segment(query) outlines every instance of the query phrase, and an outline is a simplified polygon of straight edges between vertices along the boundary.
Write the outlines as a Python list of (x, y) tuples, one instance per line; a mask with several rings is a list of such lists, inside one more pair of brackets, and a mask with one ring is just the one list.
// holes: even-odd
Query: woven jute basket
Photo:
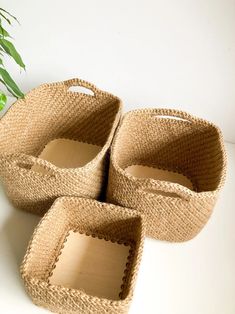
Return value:
[[(208, 220), (217, 199), (219, 191), (224, 183), (226, 166), (226, 157), (221, 131), (213, 124), (180, 111), (165, 109), (144, 109), (142, 110), (135, 110), (125, 114), (117, 131), (112, 145), (107, 196), (107, 201), (135, 209), (146, 216), (147, 224), (147, 236), (167, 241), (178, 242), (189, 240), (198, 234)], [(147, 175), (140, 176), (131, 174), (126, 170), (134, 165), (139, 165), (143, 168), (147, 166), (153, 169), (158, 169), (180, 175), (191, 183), (192, 189), (177, 182)]]
[[(7, 194), (16, 207), (42, 215), (51, 205), (56, 198), (63, 195), (99, 198), (104, 184), (107, 167), (107, 153), (121, 115), (121, 104), (118, 98), (106, 92), (100, 90), (93, 85), (80, 79), (73, 79), (67, 81), (42, 85), (28, 93), (25, 98), (17, 101), (12, 106), (0, 121), (0, 174), (6, 186)], [(87, 143), (101, 147), (99, 152), (94, 159), (87, 163), (84, 167), (68, 168), (59, 167), (47, 160), (40, 158), (40, 154), (48, 143), (56, 139), (68, 139)], [(81, 86), (87, 90), (81, 93), (69, 90), (74, 86)]]
[[(133, 291), (139, 267), (143, 247), (145, 228), (145, 223), (140, 214), (135, 211), (106, 203), (102, 203), (95, 200), (75, 197), (62, 197), (57, 199), (36, 228), (28, 248), (21, 267), (21, 272), (25, 287), (27, 292), (35, 304), (46, 308), (54, 312), (67, 314), (72, 313), (84, 314), (105, 313), (127, 313), (132, 299)], [(130, 245), (130, 249), (121, 284), (119, 297), (114, 299), (101, 298), (94, 295), (90, 295), (83, 289), (77, 289), (60, 285), (51, 284), (50, 279), (56, 266), (62, 255), (61, 252), (66, 244), (66, 236), (71, 230), (99, 239), (105, 242), (111, 240), (110, 245), (117, 242), (121, 245)], [(103, 254), (98, 252), (97, 259), (91, 261), (86, 259), (86, 263), (92, 266), (92, 273), (98, 268), (97, 263), (98, 255)], [(71, 253), (67, 258), (74, 257)], [(116, 267), (111, 271), (116, 273)], [(88, 246), (88, 253), (90, 253), (90, 246)]]

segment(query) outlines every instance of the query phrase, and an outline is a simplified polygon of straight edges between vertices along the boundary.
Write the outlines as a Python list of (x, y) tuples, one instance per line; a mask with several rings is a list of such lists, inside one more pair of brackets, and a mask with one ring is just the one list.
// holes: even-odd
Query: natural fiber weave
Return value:
[[(114, 133), (120, 118), (121, 103), (119, 99), (106, 92), (101, 91), (91, 84), (78, 79), (74, 79), (63, 82), (44, 84), (28, 93), (25, 98), (16, 102), (0, 121), (0, 173), (6, 185), (8, 195), (16, 207), (35, 213), (42, 214), (48, 209), (56, 198), (63, 195), (76, 196), (83, 196), (93, 198), (99, 198), (103, 187), (106, 173), (107, 153)], [(93, 160), (83, 167), (79, 168), (60, 168), (38, 157), (40, 153), (48, 142), (58, 138), (72, 139), (101, 146), (102, 150)], [(70, 86), (82, 86), (92, 91), (93, 95), (69, 91)], [(47, 169), (47, 174), (36, 172), (31, 169), (35, 164)]]
[[(52, 207), (42, 219), (35, 231), (30, 243), (21, 268), (21, 272), (27, 292), (35, 304), (45, 307), (54, 312), (68, 314), (72, 313), (85, 314), (98, 314), (107, 313), (114, 314), (127, 313), (131, 301), (143, 247), (144, 237), (144, 223), (141, 215), (132, 210), (104, 203), (89, 199), (72, 197), (62, 197), (55, 201)], [(49, 278), (53, 270), (53, 266), (58, 258), (66, 236), (69, 230), (74, 230), (79, 232), (122, 243), (131, 243), (131, 257), (128, 263), (128, 268), (125, 273), (120, 300), (110, 300), (89, 295), (80, 290), (58, 286), (49, 283)]]
[[(131, 111), (125, 115), (118, 129), (112, 144), (107, 199), (110, 202), (135, 209), (146, 216), (147, 224), (147, 236), (169, 241), (185, 241), (195, 237), (209, 219), (220, 189), (224, 182), (225, 177), (226, 159), (221, 132), (216, 126), (206, 121), (177, 110), (159, 109), (144, 109)], [(145, 178), (138, 178), (128, 173), (124, 170), (131, 165), (143, 165), (176, 172), (184, 175), (192, 181), (194, 188), (193, 190), (176, 183)]]

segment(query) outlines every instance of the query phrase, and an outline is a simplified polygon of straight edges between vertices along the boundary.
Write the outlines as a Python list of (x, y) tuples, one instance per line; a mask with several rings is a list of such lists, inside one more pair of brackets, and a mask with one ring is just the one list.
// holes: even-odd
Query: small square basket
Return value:
[[(145, 230), (143, 217), (136, 212), (129, 209), (89, 199), (73, 197), (61, 197), (55, 201), (53, 205), (41, 221), (35, 231), (28, 248), (21, 267), (21, 272), (25, 287), (29, 295), (35, 304), (46, 308), (54, 312), (67, 314), (72, 313), (86, 314), (103, 313), (127, 313), (131, 302), (135, 283), (142, 254)], [(123, 272), (121, 278), (120, 293), (114, 298), (107, 298), (88, 293), (85, 287), (76, 288), (72, 287), (65, 283), (65, 285), (52, 283), (52, 277), (61, 259), (67, 244), (68, 236), (71, 232), (79, 234), (83, 237), (89, 237), (89, 244), (94, 240), (103, 244), (108, 243), (109, 247), (115, 245), (122, 248), (129, 248), (126, 261), (123, 265)], [(92, 275), (94, 271), (99, 270), (99, 259), (104, 263), (105, 257), (101, 252), (97, 252), (93, 260), (83, 259), (83, 264), (90, 266), (89, 272), (85, 274), (76, 270), (75, 274), (87, 275), (85, 282), (93, 279)], [(82, 248), (77, 248), (78, 256), (84, 248), (88, 251), (88, 258), (91, 252), (91, 247), (85, 243)], [(116, 274), (118, 267), (109, 267), (104, 267), (111, 269), (112, 273)], [(70, 250), (67, 256), (67, 261), (74, 257)], [(117, 260), (108, 254), (108, 259), (112, 262)], [(66, 267), (64, 272), (59, 272), (60, 275), (66, 272)], [(68, 266), (67, 270), (69, 273), (70, 269)]]

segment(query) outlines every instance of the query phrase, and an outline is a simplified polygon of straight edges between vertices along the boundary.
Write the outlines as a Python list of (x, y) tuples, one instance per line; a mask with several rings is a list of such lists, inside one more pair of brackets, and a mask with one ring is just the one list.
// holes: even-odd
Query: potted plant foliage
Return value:
[[(12, 22), (15, 21), (19, 23), (16, 17), (4, 9), (0, 7), (0, 84), (5, 87), (8, 92), (14, 97), (18, 99), (24, 97), (23, 93), (9, 73), (4, 65), (4, 58), (7, 56), (13, 59), (16, 64), (20, 66), (20, 68), (25, 70), (25, 65), (20, 55), (16, 49), (12, 42), (12, 38), (9, 33), (5, 28), (5, 24), (8, 25), (12, 25)], [(0, 110), (2, 110), (7, 102), (7, 97), (5, 93), (0, 87)]]

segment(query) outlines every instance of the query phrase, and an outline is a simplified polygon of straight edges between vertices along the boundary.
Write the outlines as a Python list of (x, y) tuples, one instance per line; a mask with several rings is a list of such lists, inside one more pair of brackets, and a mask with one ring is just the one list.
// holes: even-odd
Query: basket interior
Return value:
[[(177, 183), (188, 188), (192, 190), (194, 189), (192, 181), (184, 175), (173, 171), (159, 169), (151, 166), (135, 165), (131, 165), (126, 168), (125, 171), (134, 176), (140, 178), (150, 178), (163, 181), (169, 181), (175, 183)], [(165, 194), (162, 191), (161, 194)], [(165, 195), (169, 195), (169, 192), (168, 194), (166, 193)], [(156, 190), (155, 193), (157, 192)]]
[[(118, 133), (114, 151), (114, 159), (121, 168), (128, 171), (132, 168), (132, 174), (136, 174), (137, 177), (150, 177), (161, 180), (179, 183), (199, 192), (216, 190), (220, 183), (224, 163), (221, 139), (217, 128), (209, 124), (169, 118), (165, 118), (157, 116), (134, 114), (127, 114)], [(133, 169), (133, 165), (139, 165), (161, 169), (168, 172), (164, 175), (161, 172), (147, 171), (148, 174), (141, 172), (142, 169)], [(184, 184), (182, 177), (187, 178), (189, 183)], [(175, 172), (181, 174), (181, 177), (176, 178)]]
[[(95, 158), (102, 148), (101, 146), (85, 143), (68, 139), (54, 139), (47, 144), (39, 156), (40, 158), (48, 161), (60, 168), (75, 168), (84, 166)], [(44, 174), (48, 172), (45, 168), (39, 165), (33, 165), (31, 169)]]
[(70, 231), (62, 248), (58, 260), (55, 264), (52, 274), (49, 279), (50, 284), (58, 285), (70, 288), (79, 289), (90, 295), (113, 300), (117, 300), (120, 299), (121, 288), (128, 259), (131, 246), (109, 241), (95, 237), (85, 235), (78, 232)]
[(113, 123), (120, 108), (120, 101), (115, 97), (105, 93), (99, 93), (94, 96), (66, 91), (64, 85), (44, 85), (32, 91), (26, 95), (25, 99), (17, 101), (2, 119), (0, 125), (0, 148), (2, 153), (23, 153), (35, 156), (39, 155), (47, 144), (54, 139), (61, 138), (71, 139), (100, 146), (105, 144), (113, 127)]
[[(134, 270), (140, 244), (140, 236), (142, 231), (141, 218), (137, 215), (128, 215), (120, 209), (116, 210), (117, 207), (107, 208), (107, 205), (90, 200), (82, 199), (78, 202), (74, 202), (67, 198), (63, 198), (63, 201), (57, 202), (53, 209), (50, 210), (46, 218), (42, 223), (35, 236), (31, 246), (31, 250), (25, 265), (25, 272), (30, 277), (50, 282), (56, 285), (82, 290), (91, 295), (115, 300), (119, 299), (123, 299), (128, 295), (131, 286), (133, 271)], [(99, 205), (92, 206), (94, 203)]]

